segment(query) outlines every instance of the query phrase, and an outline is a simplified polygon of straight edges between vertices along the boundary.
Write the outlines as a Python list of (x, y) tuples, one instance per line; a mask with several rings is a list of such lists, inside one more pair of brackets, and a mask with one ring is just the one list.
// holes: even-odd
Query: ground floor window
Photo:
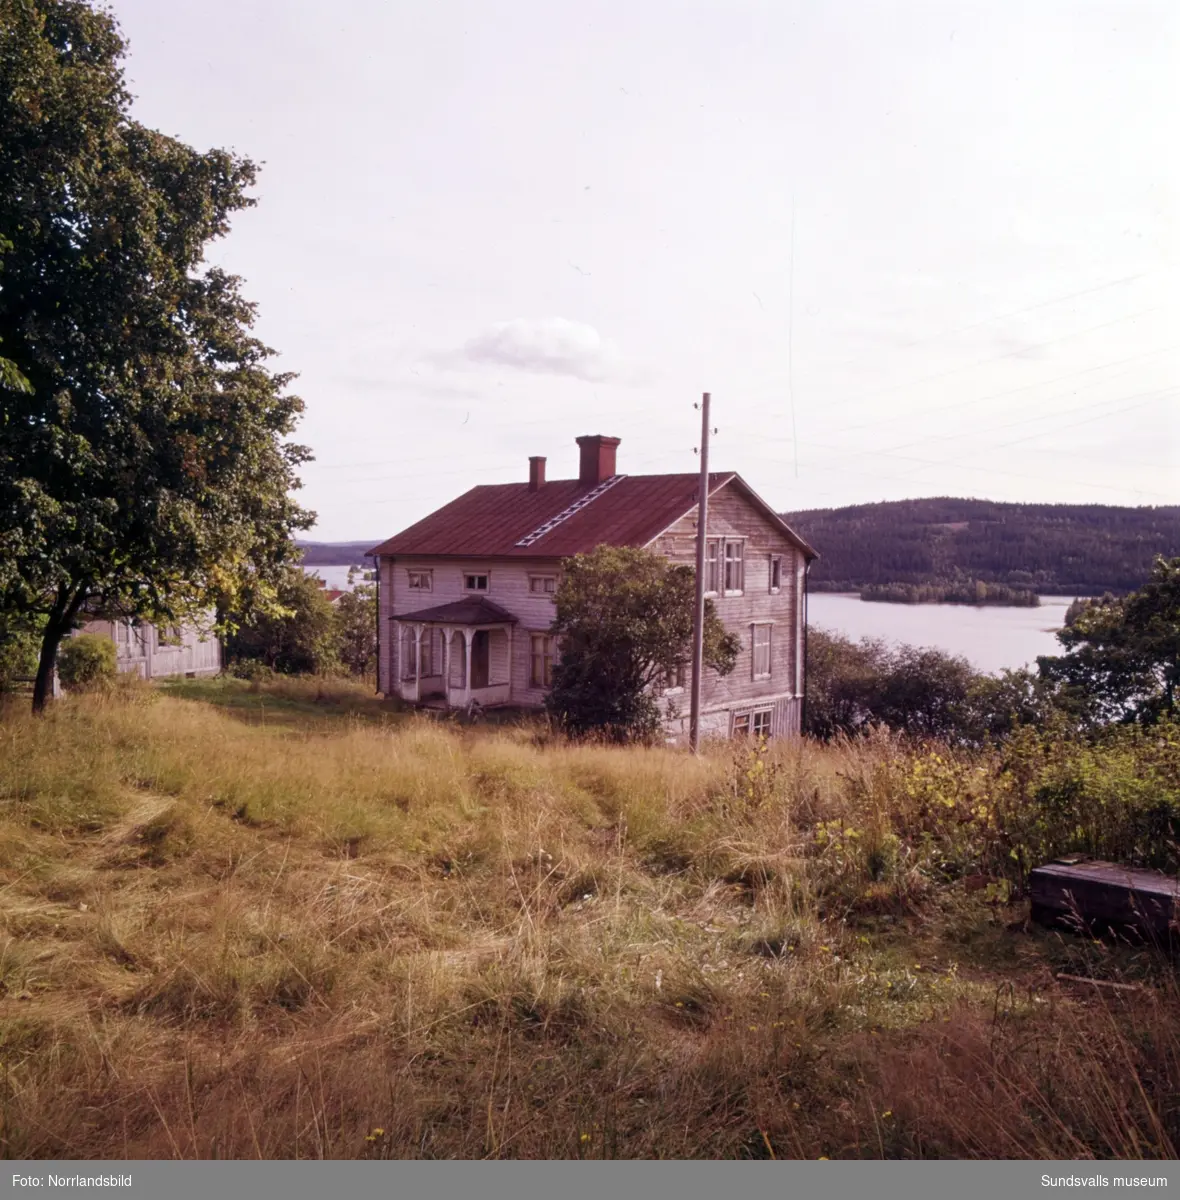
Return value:
[(553, 638), (549, 635), (543, 634), (532, 634), (531, 639), (531, 686), (536, 687), (551, 687), (552, 677)]
[(747, 737), (751, 736), (768, 739), (771, 733), (771, 724), (772, 708), (766, 708), (753, 711), (734, 714), (733, 720), (732, 733), (734, 737)]
[(686, 677), (686, 664), (682, 661), (675, 664), (665, 675), (664, 687), (665, 691), (684, 690)]
[(417, 645), (416, 636), (413, 630), (404, 629), (401, 636), (401, 647), (402, 679), (407, 680), (413, 680), (417, 674)]

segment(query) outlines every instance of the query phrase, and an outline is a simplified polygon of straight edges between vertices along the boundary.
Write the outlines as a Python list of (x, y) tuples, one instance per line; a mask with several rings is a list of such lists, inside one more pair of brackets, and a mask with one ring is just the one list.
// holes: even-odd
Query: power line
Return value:
[(1008, 358), (1027, 353), (1028, 351), (1089, 334), (1129, 320), (1134, 320), (1166, 307), (1160, 305), (1077, 331), (987, 358), (930, 375), (917, 378), (841, 401), (830, 402), (828, 408), (843, 407), (933, 381)]

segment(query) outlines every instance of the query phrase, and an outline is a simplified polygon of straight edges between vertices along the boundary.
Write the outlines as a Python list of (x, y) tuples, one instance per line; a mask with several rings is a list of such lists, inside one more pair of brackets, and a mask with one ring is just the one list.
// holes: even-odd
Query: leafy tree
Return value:
[(813, 626), (808, 630), (806, 676), (806, 732), (826, 740), (840, 734), (854, 734), (880, 718), (882, 682), (888, 670), (889, 650), (884, 642), (867, 638), (858, 642)]
[(930, 648), (892, 647), (880, 640), (864, 639), (859, 642), (819, 629), (808, 632), (807, 695), (807, 733), (826, 739), (840, 734), (854, 735), (877, 723), (918, 738), (936, 738), (971, 746), (1006, 737), (1021, 725), (1046, 723), (1054, 713), (1053, 687), (1029, 671), (1006, 671), (995, 677), (977, 672), (963, 659)]
[(1037, 659), (1043, 677), (1060, 688), (1062, 705), (1090, 724), (1128, 721), (1150, 724), (1177, 713), (1177, 693), (1180, 688), (1180, 558), (1157, 558), (1147, 584), (1123, 598), (1090, 603), (1056, 636), (1068, 653)]
[(970, 687), (976, 673), (965, 659), (932, 649), (903, 646), (891, 652), (879, 696), (879, 718), (891, 727), (916, 737), (929, 738), (954, 738), (962, 727), (965, 705)]
[(113, 17), (81, 0), (0, 0), (0, 340), (7, 363), (0, 375), (0, 612), (44, 619), (33, 709), (45, 704), (60, 641), (86, 609), (173, 625), (199, 610), (274, 606), (278, 574), (293, 557), (292, 533), (311, 520), (289, 497), (306, 450), (285, 442), (303, 406), (285, 391), (292, 377), (268, 370), (271, 351), (249, 333), (255, 310), (240, 294), (238, 279), (202, 261), (207, 243), (226, 234), (232, 214), (255, 203), (247, 194), (257, 172), (252, 162), (221, 150), (200, 152), (131, 120), (121, 64), (126, 49)]
[(230, 614), (233, 630), (226, 639), (226, 656), (233, 663), (257, 662), (284, 674), (314, 673), (320, 674), (332, 671), (338, 664), (338, 632), (333, 609), (320, 583), (298, 567), (289, 567), (280, 578), (277, 590), (278, 607), (240, 610)]
[[(669, 564), (665, 558), (644, 549), (601, 546), (591, 553), (567, 559), (555, 598), (556, 614), (552, 629), (561, 644), (560, 659), (555, 665), (546, 707), (562, 727), (575, 736), (595, 732), (613, 741), (651, 738), (659, 728), (662, 717), (654, 693), (664, 679), (690, 658), (695, 599), (695, 573), (691, 567)], [(732, 672), (740, 649), (740, 639), (725, 630), (711, 603), (707, 601), (704, 635), (704, 663), (722, 676)]]
[[(340, 661), (354, 675), (363, 676), (371, 674), (375, 669), (377, 658), (377, 601), (375, 585), (366, 583), (358, 583), (336, 601), (334, 612)], [(353, 572), (349, 572), (349, 583), (353, 585)]]
[(1055, 687), (1036, 672), (1022, 668), (1002, 671), (997, 675), (977, 674), (970, 684), (962, 707), (963, 717), (960, 726), (963, 739), (973, 744), (1002, 740), (1022, 727), (1048, 728), (1060, 726), (1063, 713), (1058, 707)]
[(40, 638), (36, 625), (21, 620), (13, 614), (0, 613), (0, 692), (10, 690), (20, 678), (33, 676), (37, 667)]

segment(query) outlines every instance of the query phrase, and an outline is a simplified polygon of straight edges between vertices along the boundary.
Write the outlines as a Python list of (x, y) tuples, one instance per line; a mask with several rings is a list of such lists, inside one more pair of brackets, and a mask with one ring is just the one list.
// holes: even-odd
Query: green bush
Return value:
[(0, 621), (0, 692), (12, 689), (19, 678), (33, 676), (37, 669), (40, 643), (36, 635), (30, 632), (6, 628)]
[(116, 652), (115, 645), (110, 639), (89, 633), (66, 639), (58, 655), (58, 671), (62, 684), (68, 689), (85, 690), (101, 686), (114, 679), (117, 673)]

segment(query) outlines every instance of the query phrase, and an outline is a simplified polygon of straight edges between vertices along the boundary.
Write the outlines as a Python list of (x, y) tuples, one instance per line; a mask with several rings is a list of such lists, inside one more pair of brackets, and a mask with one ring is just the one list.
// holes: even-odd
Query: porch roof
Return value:
[(395, 614), (390, 619), (400, 622), (473, 626), (515, 624), (519, 622), (517, 617), (484, 597), (473, 597), (406, 614)]

